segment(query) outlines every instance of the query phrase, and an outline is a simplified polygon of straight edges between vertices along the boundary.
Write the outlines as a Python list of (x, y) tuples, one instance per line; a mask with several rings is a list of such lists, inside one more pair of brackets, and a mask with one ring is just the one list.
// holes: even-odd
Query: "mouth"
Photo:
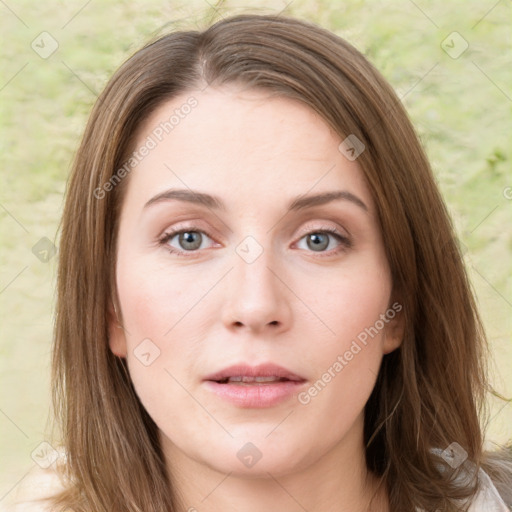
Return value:
[(222, 384), (232, 384), (244, 386), (253, 385), (264, 385), (273, 384), (281, 382), (298, 382), (298, 380), (294, 380), (286, 378), (274, 376), (265, 377), (263, 376), (255, 377), (245, 376), (236, 376), (228, 377), (223, 379), (215, 380), (213, 381)]
[(257, 385), (264, 385), (269, 383), (286, 382), (302, 382), (306, 381), (303, 377), (281, 366), (271, 363), (261, 364), (257, 366), (253, 366), (243, 363), (233, 365), (208, 376), (203, 380), (216, 382), (220, 384)]
[(208, 390), (213, 392), (218, 397), (242, 408), (260, 408), (274, 406), (291, 398), (306, 381), (304, 378), (282, 367), (272, 364), (266, 364), (253, 367), (243, 364), (229, 367), (205, 378), (204, 382)]

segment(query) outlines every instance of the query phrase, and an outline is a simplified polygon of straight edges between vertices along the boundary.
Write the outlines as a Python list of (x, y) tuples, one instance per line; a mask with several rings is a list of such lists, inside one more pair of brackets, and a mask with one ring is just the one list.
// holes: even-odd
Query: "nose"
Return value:
[(291, 319), (290, 299), (291, 293), (286, 284), (286, 279), (281, 268), (271, 256), (269, 250), (264, 250), (254, 261), (248, 260), (238, 254), (233, 254), (234, 268), (229, 274), (230, 284), (223, 308), (222, 317), (224, 325), (230, 330), (246, 328), (256, 333), (262, 333), (266, 332), (275, 334), (289, 328)]

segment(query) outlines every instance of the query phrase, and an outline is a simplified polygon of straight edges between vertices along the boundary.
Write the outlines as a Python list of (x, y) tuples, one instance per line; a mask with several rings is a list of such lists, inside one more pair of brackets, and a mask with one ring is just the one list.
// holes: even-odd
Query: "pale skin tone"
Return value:
[[(398, 314), (305, 406), (294, 396), (279, 405), (261, 409), (243, 408), (227, 402), (206, 389), (202, 378), (235, 363), (276, 363), (306, 378), (302, 391), (306, 392), (350, 347), (353, 340), (387, 311), (395, 299), (391, 296), (392, 282), (372, 197), (357, 161), (350, 161), (337, 149), (342, 139), (311, 109), (287, 98), (270, 98), (266, 93), (227, 87), (192, 90), (161, 105), (140, 128), (135, 148), (140, 147), (154, 128), (194, 95), (199, 105), (132, 170), (122, 208), (118, 243), (117, 274), (119, 327), (115, 314), (111, 314), (110, 347), (117, 356), (126, 358), (138, 396), (157, 425), (174, 488), (182, 498), (182, 509), (203, 512), (226, 511), (353, 512), (370, 510), (367, 501), (376, 488), (376, 478), (367, 471), (364, 459), (363, 409), (373, 388), (383, 355), (399, 347), (403, 328)], [(162, 199), (145, 206), (149, 200), (172, 188), (214, 194), (226, 207), (220, 209), (173, 199)], [(287, 205), (296, 197), (331, 191), (349, 192), (342, 199), (287, 213)], [(249, 442), (257, 447), (262, 459), (247, 468), (236, 455)], [(160, 350), (159, 356), (147, 367), (136, 356), (138, 345), (148, 338), (150, 350)], [(235, 249), (240, 245), (262, 253), (249, 264)], [(386, 492), (378, 492), (372, 511), (388, 511)], [(165, 238), (174, 229), (194, 233), (184, 240), (178, 235)], [(342, 238), (324, 233), (324, 229), (335, 229)], [(244, 246), (248, 235), (258, 242)], [(183, 251), (183, 257), (169, 251)]]

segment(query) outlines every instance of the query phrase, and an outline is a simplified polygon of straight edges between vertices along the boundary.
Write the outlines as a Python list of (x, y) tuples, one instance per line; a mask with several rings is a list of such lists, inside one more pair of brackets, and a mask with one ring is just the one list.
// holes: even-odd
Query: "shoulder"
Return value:
[[(488, 474), (481, 468), (477, 469), (476, 465), (468, 460), (465, 460), (463, 464), (464, 469), (455, 480), (461, 485), (467, 485), (472, 478), (476, 475), (478, 483), (477, 491), (470, 502), (459, 502), (460, 507), (468, 512), (510, 512), (511, 509), (505, 503)], [(452, 467), (459, 467), (452, 465), (454, 461), (449, 461), (449, 454), (445, 451), (435, 448), (431, 448), (432, 453), (439, 456)], [(439, 463), (438, 468), (441, 472), (447, 471), (447, 466)], [(418, 508), (415, 512), (426, 512)]]
[(66, 488), (63, 478), (56, 462), (47, 467), (40, 467), (36, 463), (10, 493), (9, 499), (0, 510), (3, 512), (51, 512), (52, 508), (48, 499), (62, 491)]
[(511, 512), (501, 497), (489, 476), (481, 468), (479, 471), (479, 483), (480, 481), (479, 489), (471, 504), (468, 512)]

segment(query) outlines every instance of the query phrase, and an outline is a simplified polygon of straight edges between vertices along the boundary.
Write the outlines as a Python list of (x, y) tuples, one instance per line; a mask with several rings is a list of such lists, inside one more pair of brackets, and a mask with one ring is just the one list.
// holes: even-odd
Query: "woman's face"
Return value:
[[(134, 149), (145, 154), (129, 176), (120, 219), (116, 272), (122, 330), (112, 318), (109, 344), (114, 353), (127, 359), (130, 374), (141, 401), (159, 429), (165, 452), (170, 458), (195, 461), (223, 472), (278, 475), (305, 468), (329, 454), (357, 453), (362, 450), (363, 409), (375, 383), (383, 354), (397, 348), (401, 338), (399, 304), (392, 301), (390, 275), (374, 204), (362, 172), (351, 153), (338, 149), (342, 141), (312, 109), (290, 99), (271, 98), (263, 92), (224, 88), (189, 92), (161, 105), (140, 128)], [(335, 200), (323, 201), (325, 193), (338, 194)]]

